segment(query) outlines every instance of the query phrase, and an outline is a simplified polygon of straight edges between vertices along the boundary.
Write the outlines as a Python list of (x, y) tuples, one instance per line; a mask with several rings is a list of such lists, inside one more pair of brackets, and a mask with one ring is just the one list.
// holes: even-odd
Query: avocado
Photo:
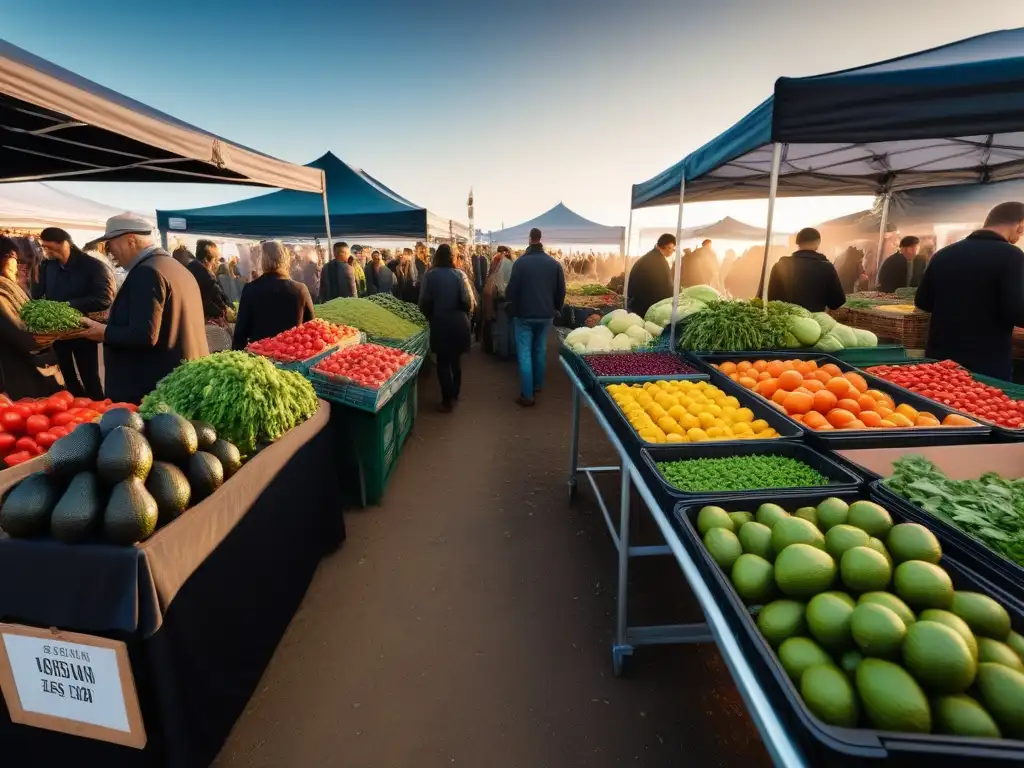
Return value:
[(242, 459), (239, 451), (235, 445), (222, 439), (217, 439), (209, 449), (208, 452), (217, 458), (221, 463), (223, 469), (224, 481), (229, 479), (242, 467)]
[(0, 508), (0, 528), (13, 538), (25, 538), (43, 535), (48, 531), (51, 513), (61, 498), (61, 488), (49, 477), (43, 473), (35, 473), (25, 478), (9, 492)]
[(159, 514), (159, 525), (162, 526), (176, 519), (189, 505), (191, 494), (191, 488), (185, 475), (177, 466), (166, 462), (159, 461), (154, 463), (145, 484), (147, 489), (157, 503)]
[(207, 451), (217, 440), (217, 435), (213, 426), (205, 422), (198, 420), (190, 420), (191, 423), (196, 432), (198, 443), (198, 450)]
[(91, 533), (98, 522), (103, 510), (102, 492), (99, 480), (93, 472), (82, 472), (75, 476), (70, 483), (54, 509), (50, 521), (50, 531), (52, 536), (58, 540), (69, 544), (77, 542), (85, 538)]
[(149, 444), (140, 432), (127, 427), (115, 427), (103, 440), (96, 461), (96, 468), (101, 479), (109, 485), (114, 485), (134, 476), (143, 482), (147, 478), (153, 462), (153, 452)]
[(104, 437), (115, 428), (121, 426), (127, 427), (140, 432), (144, 430), (145, 423), (139, 414), (126, 408), (114, 408), (105, 412), (101, 418), (99, 424), (102, 436)]
[(45, 471), (50, 475), (60, 480), (69, 480), (80, 472), (93, 470), (102, 440), (101, 427), (94, 423), (84, 423), (75, 428), (71, 433), (57, 440), (46, 454)]
[(198, 449), (198, 438), (195, 427), (187, 420), (177, 414), (169, 413), (157, 413), (146, 424), (146, 434), (156, 459), (176, 464), (184, 468), (191, 457)]
[(189, 460), (188, 464), (187, 477), (192, 490), (192, 503), (197, 503), (208, 497), (222, 485), (224, 478), (224, 471), (220, 461), (212, 454), (200, 451), (195, 453)]
[(159, 514), (156, 502), (148, 491), (140, 478), (133, 476), (113, 486), (104, 514), (103, 523), (106, 538), (114, 544), (131, 545), (148, 538), (156, 529)]

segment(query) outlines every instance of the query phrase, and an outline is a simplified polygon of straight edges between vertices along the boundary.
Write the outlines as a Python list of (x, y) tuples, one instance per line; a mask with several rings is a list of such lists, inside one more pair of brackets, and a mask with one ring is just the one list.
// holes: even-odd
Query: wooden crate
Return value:
[(881, 339), (892, 339), (908, 349), (923, 349), (926, 344), (930, 319), (930, 314), (919, 310), (909, 314), (895, 314), (869, 309), (850, 309), (847, 324), (853, 327), (871, 331)]

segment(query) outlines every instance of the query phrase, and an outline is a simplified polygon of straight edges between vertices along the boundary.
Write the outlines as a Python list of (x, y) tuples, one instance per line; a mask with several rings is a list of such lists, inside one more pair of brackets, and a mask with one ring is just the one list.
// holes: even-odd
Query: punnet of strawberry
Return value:
[(278, 362), (291, 363), (309, 360), (329, 348), (359, 335), (359, 331), (352, 327), (330, 323), (320, 319), (315, 319), (269, 338), (250, 343), (245, 349), (250, 352)]
[(968, 370), (951, 360), (941, 362), (901, 365), (868, 367), (867, 372), (972, 416), (1008, 429), (1020, 429), (1024, 424), (1024, 401), (1014, 400), (1001, 390), (975, 380)]
[(312, 371), (325, 375), (330, 378), (346, 380), (360, 386), (372, 389), (379, 389), (404, 367), (414, 360), (414, 356), (400, 350), (371, 343), (353, 346), (336, 352), (313, 366)]

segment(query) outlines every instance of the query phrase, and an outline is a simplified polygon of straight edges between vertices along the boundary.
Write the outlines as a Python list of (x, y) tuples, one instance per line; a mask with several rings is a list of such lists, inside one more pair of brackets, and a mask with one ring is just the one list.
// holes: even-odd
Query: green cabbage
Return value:
[(858, 340), (856, 335), (850, 327), (837, 322), (831, 332), (831, 335), (838, 339), (844, 348), (856, 348), (858, 345)]
[[(672, 298), (670, 297), (657, 303), (650, 308), (645, 316), (645, 320), (663, 327), (669, 324), (672, 318)], [(707, 305), (702, 301), (680, 295), (678, 301), (678, 307), (675, 316), (675, 321), (677, 322), (705, 309)]]
[(840, 351), (844, 348), (842, 342), (835, 336), (831, 334), (826, 334), (814, 345), (814, 349), (828, 353), (832, 353)]
[(878, 344), (878, 340), (876, 334), (868, 330), (856, 328), (852, 328), (857, 338), (857, 347), (876, 347)]
[(813, 318), (807, 317), (794, 316), (789, 319), (788, 326), (789, 330), (796, 338), (801, 346), (810, 346), (816, 343), (822, 335), (822, 330), (818, 323)]
[(821, 334), (824, 335), (831, 333), (837, 322), (831, 316), (824, 312), (818, 312), (811, 315), (811, 316), (818, 324), (821, 330)]
[(606, 326), (614, 319), (618, 317), (625, 316), (628, 314), (625, 309), (616, 309), (611, 312), (603, 316), (600, 322), (600, 326)]
[(653, 337), (660, 336), (663, 330), (663, 326), (660, 326), (652, 322), (648, 321), (644, 324), (645, 330)]
[(787, 330), (784, 335), (784, 341), (782, 347), (786, 349), (795, 349), (803, 346), (793, 333)]
[(714, 288), (708, 285), (697, 285), (684, 288), (680, 293), (680, 297), (684, 296), (688, 298), (693, 298), (705, 303), (720, 300), (722, 296)]

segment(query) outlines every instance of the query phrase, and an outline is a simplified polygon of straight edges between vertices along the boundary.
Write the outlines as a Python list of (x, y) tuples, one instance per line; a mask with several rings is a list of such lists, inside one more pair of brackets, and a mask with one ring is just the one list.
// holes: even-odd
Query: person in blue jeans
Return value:
[(566, 290), (564, 273), (560, 264), (545, 252), (541, 243), (542, 232), (534, 227), (530, 232), (530, 244), (522, 256), (514, 262), (506, 294), (512, 315), (521, 390), (516, 402), (522, 407), (533, 407), (537, 393), (543, 388), (546, 369), (547, 334), (555, 316), (560, 312), (564, 303)]

